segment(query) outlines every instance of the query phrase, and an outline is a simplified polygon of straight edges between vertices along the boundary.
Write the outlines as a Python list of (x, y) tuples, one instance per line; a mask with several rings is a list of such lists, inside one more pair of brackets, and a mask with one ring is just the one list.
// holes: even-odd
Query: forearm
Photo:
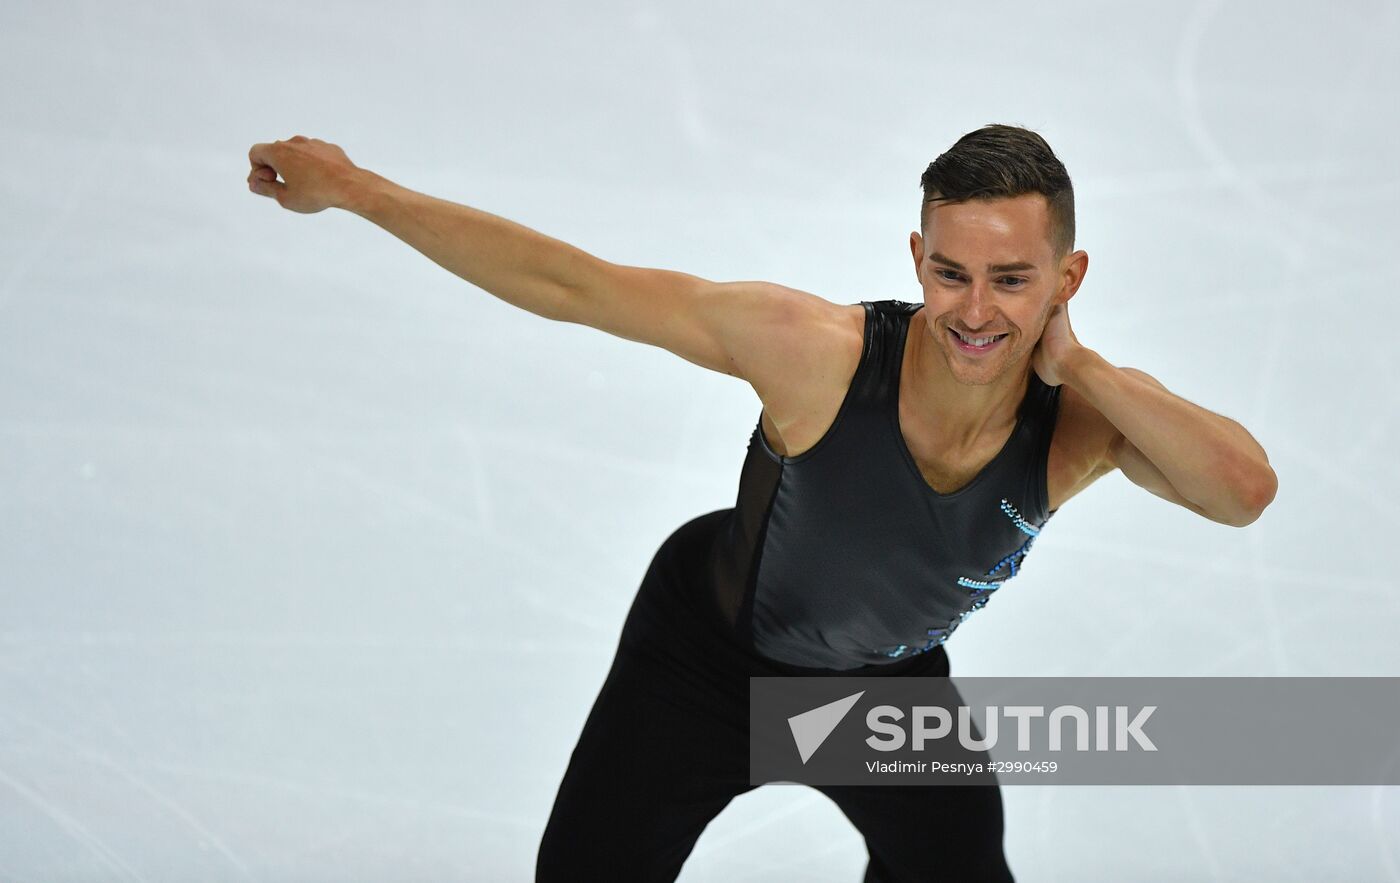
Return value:
[(1277, 482), (1264, 450), (1241, 424), (1185, 400), (1150, 380), (1112, 365), (1092, 350), (1083, 347), (1067, 365), (1065, 382), (1086, 398), (1167, 479), (1179, 494), (1208, 511), (1223, 514), (1251, 510), (1267, 503)]
[(574, 294), (596, 283), (603, 262), (582, 250), (499, 216), (410, 190), (367, 170), (361, 170), (347, 188), (342, 207), (380, 226), (447, 270), (508, 303), (549, 319), (563, 319)]

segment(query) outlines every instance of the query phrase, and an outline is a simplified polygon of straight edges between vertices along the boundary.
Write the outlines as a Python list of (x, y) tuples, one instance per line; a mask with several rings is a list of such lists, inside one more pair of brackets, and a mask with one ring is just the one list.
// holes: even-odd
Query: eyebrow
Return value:
[[(994, 273), (1025, 270), (1034, 270), (1038, 268), (1033, 264), (1023, 261), (1003, 264), (988, 265), (988, 273)], [(943, 264), (960, 271), (966, 272), (967, 268), (963, 265), (940, 253), (934, 252), (929, 255), (929, 259), (937, 263)]]

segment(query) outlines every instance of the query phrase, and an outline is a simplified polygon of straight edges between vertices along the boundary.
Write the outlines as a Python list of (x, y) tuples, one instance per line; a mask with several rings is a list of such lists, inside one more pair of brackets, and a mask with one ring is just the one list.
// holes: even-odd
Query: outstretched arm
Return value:
[(832, 352), (840, 350), (848, 330), (840, 307), (814, 295), (769, 282), (714, 282), (681, 272), (613, 264), (508, 219), (411, 190), (352, 163), (338, 145), (298, 136), (286, 141), (256, 144), (250, 151), (249, 189), (295, 212), (314, 213), (329, 207), (340, 207), (375, 223), (447, 270), (504, 301), (545, 318), (587, 325), (620, 337), (661, 347), (695, 364), (746, 380), (766, 402), (799, 397), (791, 387), (828, 368)]

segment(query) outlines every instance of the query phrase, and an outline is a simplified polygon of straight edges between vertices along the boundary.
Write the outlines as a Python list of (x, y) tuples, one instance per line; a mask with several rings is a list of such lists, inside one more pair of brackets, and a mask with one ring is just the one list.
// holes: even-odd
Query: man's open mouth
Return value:
[(950, 333), (963, 349), (980, 350), (989, 349), (1009, 333), (977, 336), (966, 336), (949, 327)]

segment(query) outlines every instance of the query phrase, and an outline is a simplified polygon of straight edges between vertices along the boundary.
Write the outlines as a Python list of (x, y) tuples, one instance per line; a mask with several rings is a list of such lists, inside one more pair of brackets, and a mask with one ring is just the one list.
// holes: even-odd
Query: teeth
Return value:
[(970, 345), (979, 346), (984, 346), (1004, 335), (996, 335), (987, 337), (971, 339), (962, 335), (955, 330), (955, 334), (962, 340)]

